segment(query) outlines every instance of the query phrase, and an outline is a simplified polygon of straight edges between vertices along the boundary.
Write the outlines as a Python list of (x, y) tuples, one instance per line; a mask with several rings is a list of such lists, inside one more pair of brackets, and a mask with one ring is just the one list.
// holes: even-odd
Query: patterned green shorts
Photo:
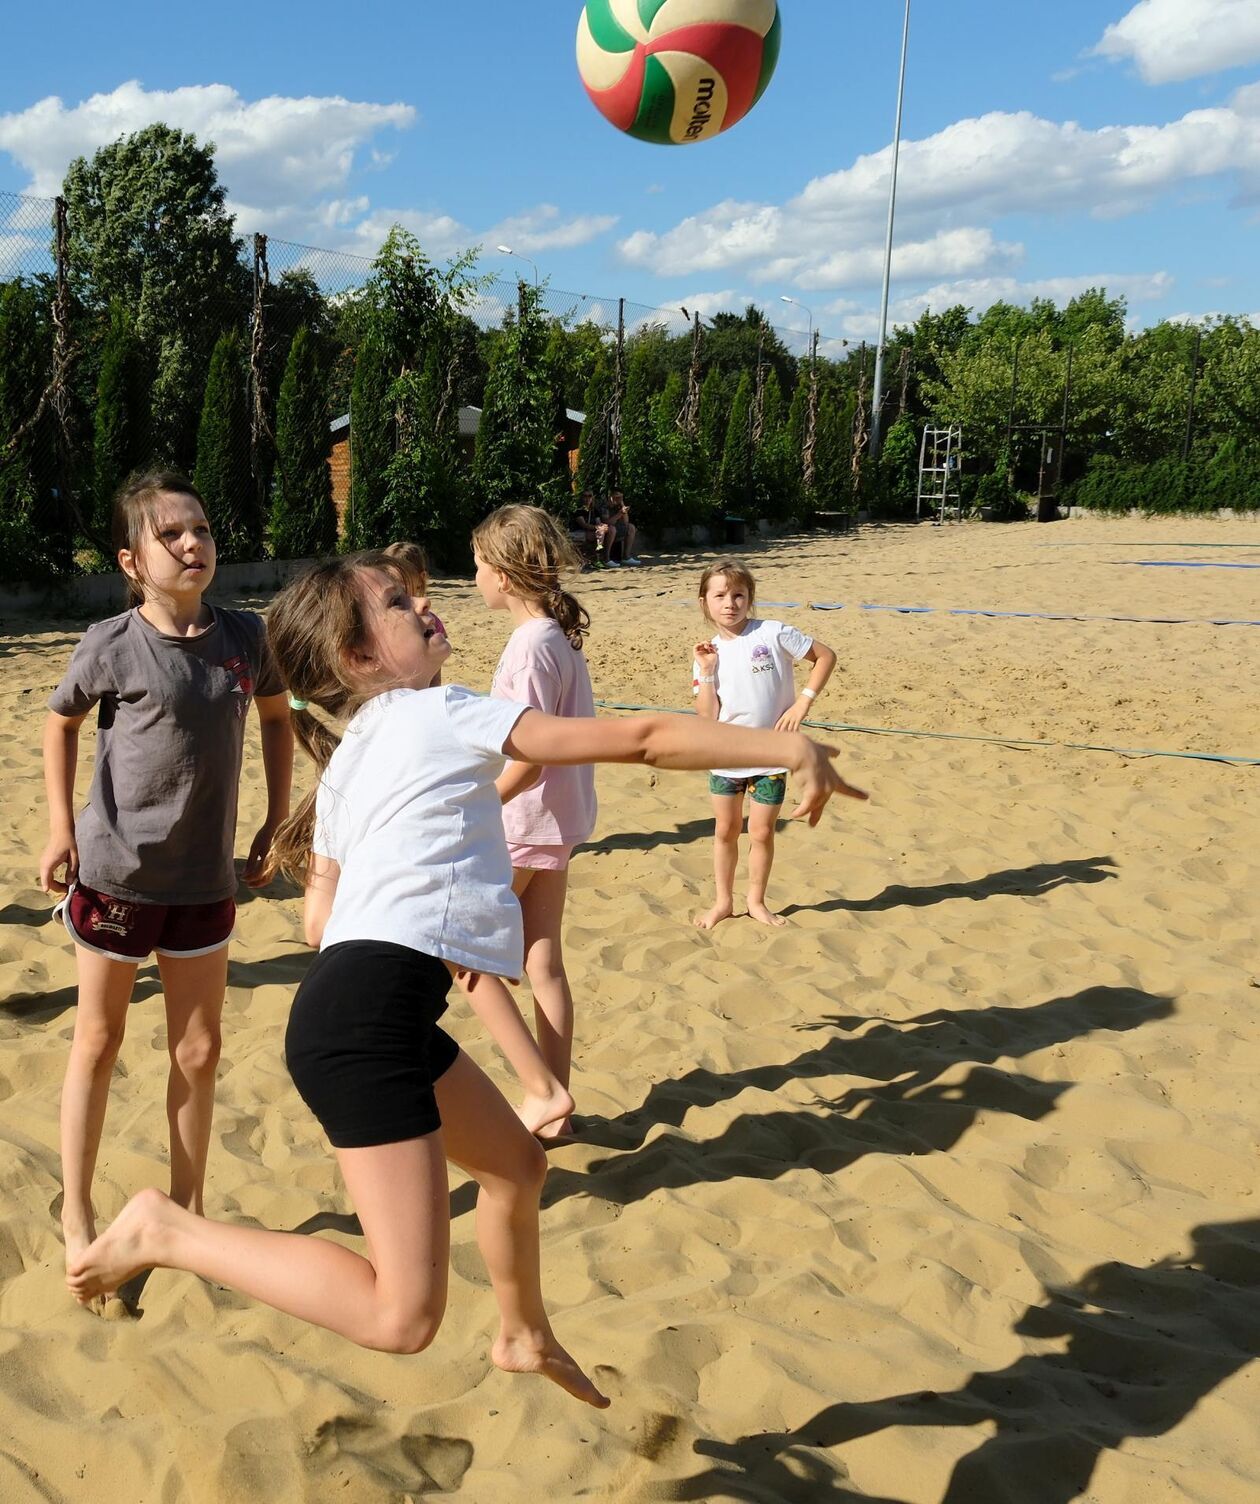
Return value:
[(710, 773), (709, 778), (709, 791), (711, 795), (724, 796), (742, 796), (746, 790), (751, 790), (753, 801), (763, 805), (774, 806), (782, 804), (785, 798), (787, 774), (768, 774), (746, 778), (730, 778)]

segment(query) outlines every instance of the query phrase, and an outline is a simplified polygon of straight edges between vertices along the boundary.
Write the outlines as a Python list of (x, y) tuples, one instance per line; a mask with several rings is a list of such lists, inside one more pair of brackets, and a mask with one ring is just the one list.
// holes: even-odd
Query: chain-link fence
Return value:
[[(298, 331), (306, 330), (323, 444), (336, 510), (343, 524), (351, 487), (352, 397), (376, 261), (260, 235), (236, 235), (225, 217), (218, 253), (199, 242), (200, 227), (159, 223), (129, 245), (103, 211), (67, 210), (65, 201), (0, 194), (0, 537), (6, 574), (98, 568), (112, 559), (109, 529), (110, 499), (122, 479), (138, 468), (173, 464), (214, 495), (213, 520), (229, 558), (265, 548), (276, 489), (304, 485), (277, 432), (300, 359)], [(773, 326), (756, 310), (705, 317), (683, 306), (664, 308), (477, 273), (469, 264), (455, 299), (464, 336), (447, 382), (458, 402), (461, 457), (470, 472), (491, 368), (514, 324), (528, 314), (566, 338), (548, 370), (561, 400), (555, 442), (567, 446), (572, 475), (581, 445), (598, 426), (600, 488), (621, 483), (622, 410), (634, 360), (651, 361), (653, 400), (675, 391), (665, 425), (700, 443), (702, 370), (721, 367), (723, 424), (745, 374), (751, 387), (745, 425), (755, 446), (763, 440), (766, 401), (782, 406), (773, 421), (782, 426), (800, 367), (816, 370), (819, 342), (803, 330)], [(809, 477), (818, 394), (812, 388), (793, 463)], [(715, 505), (724, 430), (703, 436), (708, 455), (703, 505)]]

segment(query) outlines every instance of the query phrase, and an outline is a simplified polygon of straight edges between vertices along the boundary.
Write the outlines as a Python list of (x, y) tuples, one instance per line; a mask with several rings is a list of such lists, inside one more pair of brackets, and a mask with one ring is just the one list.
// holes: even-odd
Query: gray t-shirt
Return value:
[(212, 608), (212, 624), (193, 639), (164, 635), (133, 609), (90, 627), (73, 653), (64, 678), (50, 698), (49, 709), (68, 717), (82, 716), (99, 702), (95, 771), (87, 806), (75, 821), (81, 881), (109, 895), (140, 903), (191, 904), (218, 902), (237, 890), (233, 859), (245, 722), (252, 696), (278, 694), (283, 687), (266, 641), (264, 622), (255, 613)]

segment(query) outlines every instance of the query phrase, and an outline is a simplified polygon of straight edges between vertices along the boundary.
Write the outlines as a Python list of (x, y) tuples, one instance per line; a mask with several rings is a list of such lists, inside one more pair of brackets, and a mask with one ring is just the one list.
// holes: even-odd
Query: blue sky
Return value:
[[(655, 147), (622, 137), (594, 112), (577, 79), (573, 45), (580, 0), (410, 0), (409, 4), (177, 7), (119, 0), (107, 7), (72, 1), (11, 14), (0, 69), (0, 190), (51, 194), (71, 157), (157, 118), (214, 139), (239, 229), (370, 256), (393, 220), (409, 225), (436, 258), (481, 242), (484, 270), (516, 274), (492, 248), (502, 241), (530, 254), (555, 288), (708, 312), (758, 301), (780, 325), (805, 322), (779, 295), (807, 304), (826, 337), (869, 338), (875, 332), (902, 0), (781, 0), (784, 30), (780, 67), (759, 107), (727, 135), (686, 148)], [(959, 301), (978, 309), (997, 298), (1064, 297), (1097, 282), (1128, 298), (1133, 323), (1227, 311), (1260, 319), (1260, 0), (913, 0), (893, 295), (894, 318)]]

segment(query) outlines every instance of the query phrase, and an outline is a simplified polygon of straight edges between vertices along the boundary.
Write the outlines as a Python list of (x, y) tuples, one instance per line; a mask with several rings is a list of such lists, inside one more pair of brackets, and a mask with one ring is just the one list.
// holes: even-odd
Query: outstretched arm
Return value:
[(816, 824), (828, 800), (836, 794), (865, 800), (867, 794), (847, 784), (831, 765), (838, 751), (799, 734), (731, 726), (699, 717), (667, 715), (645, 715), (622, 719), (560, 718), (529, 710), (520, 717), (502, 750), (514, 759), (542, 764), (639, 763), (663, 769), (700, 770), (724, 766), (778, 765), (787, 767), (801, 779), (800, 803), (789, 818), (808, 817), (810, 825)]

